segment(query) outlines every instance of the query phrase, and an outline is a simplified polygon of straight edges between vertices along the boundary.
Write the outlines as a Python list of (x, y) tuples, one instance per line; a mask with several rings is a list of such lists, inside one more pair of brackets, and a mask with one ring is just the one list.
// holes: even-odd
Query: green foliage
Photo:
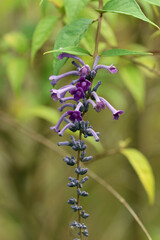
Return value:
[(144, 155), (136, 149), (129, 148), (127, 149), (123, 149), (121, 152), (128, 160), (136, 172), (145, 190), (148, 195), (150, 203), (153, 203), (154, 199), (155, 183), (153, 174), (152, 169), (148, 161)]
[[(71, 22), (73, 23), (68, 24), (64, 27), (55, 41), (54, 50), (58, 49), (62, 47), (62, 48), (70, 46), (77, 46), (82, 38), (84, 36), (92, 22), (94, 21), (90, 19), (78, 19), (78, 20)], [(55, 75), (58, 74), (59, 71), (66, 61), (65, 59), (64, 59), (60, 61), (57, 59), (58, 53), (54, 54), (53, 69)]]
[(108, 57), (113, 56), (118, 56), (133, 55), (151, 55), (151, 53), (140, 52), (130, 51), (132, 50), (120, 49), (110, 49), (112, 50), (108, 50), (102, 53), (101, 55), (104, 56)]
[(147, 22), (159, 28), (156, 24), (149, 20), (144, 14), (135, 0), (125, 0), (121, 1), (117, 0), (111, 0), (105, 4), (102, 11), (105, 12), (111, 12), (124, 14), (129, 15), (142, 20)]
[(58, 121), (60, 117), (60, 113), (56, 110), (52, 108), (44, 106), (38, 105), (40, 106), (36, 106), (32, 108), (32, 107), (29, 109), (28, 109), (27, 113), (31, 115), (32, 116), (41, 118), (52, 123), (52, 124), (56, 124)]
[(137, 68), (131, 65), (130, 65), (126, 67), (122, 69), (121, 69), (120, 73), (125, 85), (132, 95), (135, 100), (137, 105), (140, 111), (141, 110), (144, 108), (145, 92), (145, 81), (143, 76)]
[(143, 0), (151, 4), (158, 6), (160, 6), (160, 1), (158, 0)]
[(77, 47), (70, 46), (68, 47), (62, 48), (49, 51), (48, 51), (43, 54), (54, 53), (61, 53), (63, 52), (75, 55), (83, 56), (87, 56), (92, 55), (85, 49)]
[(40, 21), (35, 30), (34, 33), (32, 41), (31, 58), (32, 62), (34, 58), (36, 53), (42, 46), (48, 38), (52, 31), (58, 19), (57, 17), (49, 16), (46, 17)]
[(6, 33), (3, 38), (4, 41), (7, 47), (10, 48), (19, 53), (22, 54), (26, 53), (28, 51), (29, 47), (28, 39), (26, 37), (22, 32), (14, 31), (12, 32)]
[(27, 71), (27, 67), (28, 63), (27, 63), (26, 59), (20, 58), (11, 58), (7, 65), (6, 72), (7, 74), (11, 85), (14, 93), (15, 95), (19, 95), (20, 94), (21, 86), (25, 78), (26, 73)]
[(87, 4), (90, 0), (65, 0), (65, 5), (66, 15), (69, 21), (73, 21), (76, 18), (80, 11), (84, 10), (83, 9)]

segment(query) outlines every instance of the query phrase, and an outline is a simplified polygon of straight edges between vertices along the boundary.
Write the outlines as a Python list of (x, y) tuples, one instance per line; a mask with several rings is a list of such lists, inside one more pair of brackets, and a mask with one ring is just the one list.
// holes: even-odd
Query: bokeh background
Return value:
[[(69, 228), (68, 223), (74, 219), (74, 214), (67, 204), (67, 200), (74, 195), (74, 189), (67, 189), (67, 178), (72, 175), (72, 171), (62, 160), (67, 148), (57, 148), (57, 142), (61, 139), (48, 128), (56, 123), (60, 115), (57, 109), (59, 103), (54, 103), (50, 97), (50, 91), (51, 86), (48, 78), (53, 72), (53, 54), (42, 55), (45, 51), (52, 50), (56, 38), (64, 25), (69, 22), (65, 10), (63, 1), (52, 0), (48, 2), (44, 1), (40, 4), (39, 0), (0, 0), (0, 20), (1, 24), (0, 33), (0, 157), (0, 240), (7, 240), (67, 240), (76, 238)], [(153, 52), (154, 56), (101, 58), (100, 62), (107, 65), (114, 64), (118, 69), (118, 74), (112, 75), (102, 70), (97, 75), (95, 82), (100, 80), (104, 83), (99, 89), (99, 94), (106, 98), (117, 108), (125, 110), (125, 114), (117, 121), (113, 121), (110, 111), (96, 113), (91, 108), (86, 118), (97, 131), (101, 131), (100, 143), (88, 142), (87, 153), (95, 155), (104, 152), (114, 153), (90, 163), (89, 167), (102, 178), (111, 184), (130, 204), (141, 219), (154, 240), (160, 240), (160, 91), (160, 35), (156, 28), (146, 23), (128, 16), (113, 14), (105, 14), (103, 21), (101, 35), (100, 51), (113, 47)], [(102, 186), (92, 179), (85, 184), (90, 194), (88, 198), (82, 203), (90, 214), (88, 219), (89, 239), (96, 240), (104, 240), (108, 239), (115, 240), (145, 240), (146, 237), (138, 225), (126, 209)], [(156, 183), (155, 198), (154, 204), (150, 206), (145, 192), (136, 174), (125, 157), (116, 151), (117, 147), (122, 143), (139, 150), (147, 157), (153, 169)], [(31, 65), (31, 50), (33, 34), (37, 25), (42, 18), (49, 15), (57, 16), (59, 19), (46, 42), (38, 51)], [(160, 26), (160, 8), (151, 6), (146, 1), (138, 1), (145, 14), (153, 21)], [(96, 27), (95, 23), (89, 30), (80, 43), (81, 47), (93, 52)], [(84, 17), (96, 19), (98, 15), (94, 9), (99, 6), (97, 1), (91, 1), (76, 17)], [(61, 70), (61, 73), (73, 69), (69, 60)], [(92, 64), (92, 59), (88, 57), (82, 57), (86, 63)], [(63, 85), (62, 81), (70, 82), (69, 78), (59, 82), (57, 88)], [(69, 139), (69, 132), (63, 136), (62, 140)]]

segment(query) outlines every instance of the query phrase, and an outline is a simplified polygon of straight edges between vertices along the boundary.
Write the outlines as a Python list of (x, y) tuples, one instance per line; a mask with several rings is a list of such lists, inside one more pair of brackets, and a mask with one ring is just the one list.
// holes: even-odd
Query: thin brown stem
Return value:
[(130, 61), (138, 66), (142, 67), (148, 71), (153, 73), (159, 76), (160, 76), (160, 71), (153, 68), (149, 67), (146, 65), (130, 57), (126, 57), (124, 58)]
[[(95, 59), (98, 54), (98, 49), (100, 37), (100, 33), (102, 18), (102, 13), (99, 13), (98, 21), (98, 25), (96, 35), (95, 44), (95, 48), (93, 56), (93, 60), (95, 60)], [(99, 9), (102, 10), (103, 6), (103, 0), (99, 0)]]

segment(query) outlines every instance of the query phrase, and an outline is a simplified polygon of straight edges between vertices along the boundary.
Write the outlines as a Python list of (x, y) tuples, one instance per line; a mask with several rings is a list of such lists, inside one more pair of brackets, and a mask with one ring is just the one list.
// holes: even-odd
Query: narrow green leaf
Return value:
[(137, 52), (129, 50), (123, 49), (110, 49), (112, 50), (108, 50), (102, 53), (101, 55), (104, 56), (108, 57), (113, 56), (118, 56), (133, 55), (152, 55), (152, 53), (141, 52)]
[(10, 60), (7, 66), (7, 67), (6, 71), (11, 85), (13, 90), (16, 95), (19, 95), (20, 93), (21, 86), (23, 82), (27, 69), (27, 60), (22, 58), (14, 58)]
[(58, 19), (57, 17), (49, 16), (46, 17), (40, 21), (35, 30), (33, 36), (32, 42), (31, 57), (32, 62), (34, 58), (36, 53), (42, 46), (48, 38), (51, 33), (53, 28), (55, 24)]
[(32, 116), (34, 116), (39, 117), (48, 121), (52, 123), (52, 124), (56, 124), (58, 121), (60, 117), (60, 113), (56, 110), (52, 108), (44, 106), (43, 106), (39, 105), (41, 106), (36, 106), (32, 108), (28, 109), (27, 113), (31, 115)]
[(62, 52), (72, 54), (74, 55), (85, 56), (91, 55), (90, 56), (92, 55), (85, 49), (77, 47), (71, 46), (63, 48), (62, 48), (49, 51), (48, 51), (43, 54), (54, 53), (64, 53)]
[(151, 4), (158, 6), (160, 6), (160, 0), (143, 0)]
[[(62, 30), (57, 38), (54, 46), (54, 50), (61, 48), (64, 48), (70, 46), (77, 46), (82, 38), (84, 36), (92, 22), (94, 21), (90, 19), (79, 19), (67, 25), (62, 29)], [(57, 59), (58, 53), (54, 53), (53, 68), (53, 72), (55, 75), (58, 74), (59, 71), (66, 61), (66, 59), (61, 60), (61, 61)]]
[(90, 0), (65, 0), (65, 8), (67, 17), (69, 21), (72, 21), (77, 17), (81, 10), (83, 10), (83, 9), (87, 4)]
[(143, 76), (137, 68), (131, 65), (129, 65), (122, 69), (121, 68), (120, 74), (124, 82), (124, 83), (132, 95), (135, 100), (137, 105), (139, 109), (139, 110), (143, 109), (144, 105), (145, 95), (145, 81)]
[(28, 40), (24, 34), (20, 32), (14, 31), (12, 32), (8, 32), (10, 33), (5, 34), (3, 38), (6, 45), (6, 46), (11, 48), (21, 54), (26, 53), (29, 48), (29, 45)]
[(142, 153), (135, 149), (129, 148), (127, 149), (125, 149), (121, 150), (121, 152), (129, 161), (132, 166), (136, 172), (145, 190), (148, 195), (150, 203), (153, 203), (154, 201), (155, 182), (151, 166), (150, 165), (147, 159)]
[(102, 10), (102, 12), (111, 12), (124, 14), (129, 15), (142, 20), (147, 22), (159, 28), (156, 24), (149, 20), (144, 14), (139, 6), (135, 0), (122, 0), (124, 1), (116, 0), (111, 0), (105, 4)]

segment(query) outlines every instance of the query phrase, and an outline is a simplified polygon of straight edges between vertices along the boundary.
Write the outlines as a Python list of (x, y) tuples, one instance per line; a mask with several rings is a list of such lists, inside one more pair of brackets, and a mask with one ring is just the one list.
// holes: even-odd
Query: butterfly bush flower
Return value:
[[(49, 77), (52, 86), (56, 86), (57, 82), (62, 78), (64, 82), (64, 86), (58, 89), (54, 88), (50, 90), (51, 94), (51, 98), (56, 102), (58, 100), (61, 106), (58, 108), (60, 112), (67, 108), (71, 108), (64, 112), (55, 126), (50, 128), (60, 135), (58, 136), (63, 136), (64, 132), (68, 129), (72, 132), (80, 131), (80, 135), (84, 135), (84, 138), (89, 137), (94, 137), (95, 141), (99, 141), (99, 133), (94, 130), (92, 126), (90, 126), (88, 121), (84, 121), (83, 117), (88, 111), (91, 105), (95, 111), (99, 112), (106, 109), (106, 107), (112, 112), (114, 120), (118, 120), (120, 115), (125, 111), (120, 110), (116, 110), (106, 99), (98, 95), (97, 91), (101, 84), (99, 80), (93, 88), (91, 88), (92, 83), (99, 69), (104, 69), (108, 71), (112, 74), (117, 72), (116, 66), (110, 65), (112, 66), (98, 65), (99, 56), (96, 57), (92, 70), (86, 65), (82, 59), (74, 55), (66, 53), (61, 53), (58, 57), (59, 60), (66, 58), (70, 58), (74, 59), (72, 63), (76, 69), (57, 76), (53, 75)], [(92, 160), (92, 156), (86, 156), (85, 148), (87, 147), (81, 137), (77, 141), (71, 134), (70, 141), (59, 142), (57, 146), (70, 146), (73, 150), (78, 152), (77, 159), (73, 156), (67, 156), (63, 158), (64, 162), (69, 166), (76, 166), (75, 171), (76, 177), (69, 177), (68, 180), (69, 180), (68, 187), (74, 188), (76, 189), (74, 198), (73, 196), (68, 200), (68, 204), (71, 205), (71, 209), (77, 214), (77, 219), (79, 220), (74, 220), (70, 225), (71, 228), (77, 229), (77, 233), (82, 240), (82, 235), (88, 238), (88, 231), (86, 225), (81, 222), (90, 216), (88, 215), (80, 204), (80, 198), (89, 196), (87, 191), (82, 190), (83, 186), (88, 179), (88, 176), (82, 176), (88, 173), (88, 168), (83, 168), (81, 165), (86, 162)], [(64, 78), (68, 76), (76, 76), (77, 79), (71, 80), (70, 84), (66, 85)], [(61, 129), (61, 126), (64, 122), (64, 125)], [(79, 240), (79, 237), (74, 240)]]

